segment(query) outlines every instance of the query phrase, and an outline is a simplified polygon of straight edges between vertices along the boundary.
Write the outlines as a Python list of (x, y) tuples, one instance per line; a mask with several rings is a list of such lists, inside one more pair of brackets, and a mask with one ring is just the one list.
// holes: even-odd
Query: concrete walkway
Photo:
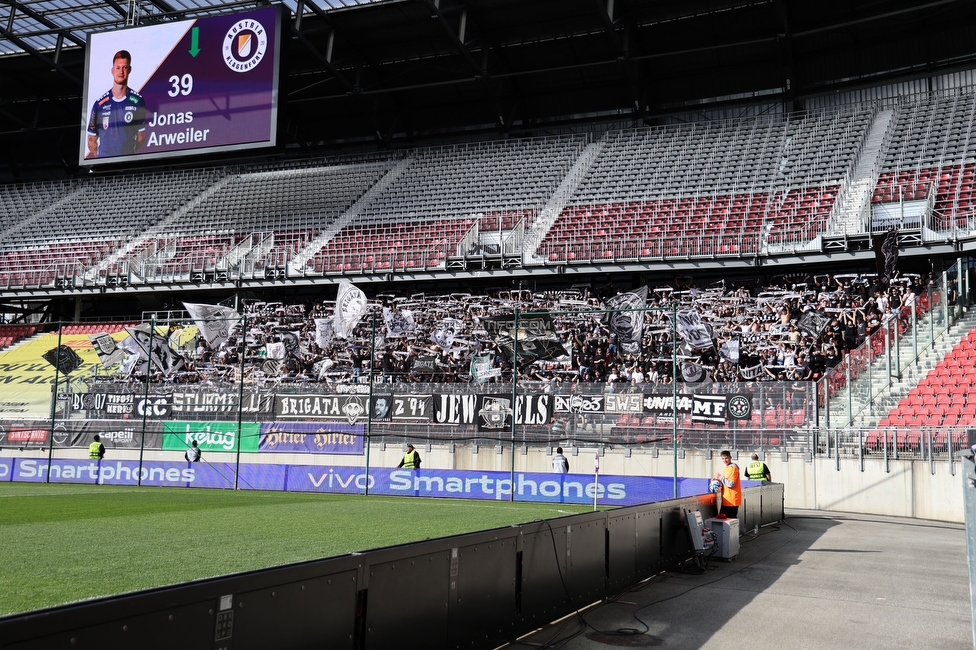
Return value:
[[(974, 648), (964, 525), (865, 515), (788, 510), (785, 522), (742, 536), (739, 556), (731, 563), (713, 559), (704, 573), (670, 572), (656, 576), (610, 602), (594, 606), (507, 646), (511, 648), (564, 648), (568, 650), (591, 650), (618, 647), (658, 647), (678, 649), (764, 650), (888, 649), (969, 650)], [(613, 634), (630, 629), (639, 634)]]

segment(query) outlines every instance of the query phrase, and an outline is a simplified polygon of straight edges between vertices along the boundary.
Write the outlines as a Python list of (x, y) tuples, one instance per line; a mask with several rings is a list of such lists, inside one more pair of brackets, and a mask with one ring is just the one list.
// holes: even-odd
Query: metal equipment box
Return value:
[(730, 560), (736, 557), (739, 551), (739, 519), (734, 519), (710, 518), (705, 521), (705, 525), (715, 534), (717, 547), (714, 557)]

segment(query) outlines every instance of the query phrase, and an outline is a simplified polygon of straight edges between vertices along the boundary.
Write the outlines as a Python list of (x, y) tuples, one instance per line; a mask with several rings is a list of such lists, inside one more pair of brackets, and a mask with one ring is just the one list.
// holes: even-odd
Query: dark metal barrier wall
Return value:
[[(313, 561), (58, 607), (0, 619), (0, 648), (43, 650), (49, 648), (132, 648), (242, 650), (321, 648), (377, 649), (382, 648), (491, 648), (691, 558), (692, 552), (683, 512), (700, 509), (705, 519), (715, 515), (714, 497), (704, 495), (577, 515)], [(783, 519), (783, 484), (744, 489), (743, 530)]]

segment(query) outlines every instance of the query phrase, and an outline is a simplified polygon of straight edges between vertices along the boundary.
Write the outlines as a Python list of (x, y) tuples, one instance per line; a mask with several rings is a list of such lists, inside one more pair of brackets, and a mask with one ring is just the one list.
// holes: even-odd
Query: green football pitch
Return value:
[(78, 600), (335, 555), (587, 511), (586, 506), (459, 500), (220, 490), (0, 483), (0, 546), (5, 560), (0, 567), (0, 616)]

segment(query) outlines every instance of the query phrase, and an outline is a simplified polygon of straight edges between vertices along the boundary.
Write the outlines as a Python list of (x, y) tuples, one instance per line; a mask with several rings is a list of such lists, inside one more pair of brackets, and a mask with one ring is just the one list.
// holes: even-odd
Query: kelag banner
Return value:
[[(673, 478), (601, 475), (597, 483), (590, 474), (515, 473), (514, 480), (509, 472), (468, 470), (410, 470), (385, 468), (368, 473), (361, 467), (242, 464), (237, 486), (242, 489), (360, 494), (368, 490), (370, 494), (491, 500), (509, 500), (514, 490), (516, 500), (555, 503), (591, 504), (595, 493), (599, 505), (629, 505), (666, 500), (673, 497)], [(234, 487), (234, 465), (230, 463), (144, 461), (141, 469), (137, 461), (53, 460), (49, 467), (47, 459), (2, 458), (0, 462), (0, 480), (11, 481), (44, 482), (50, 477), (51, 482), (94, 483), (126, 485), (146, 485), (221, 488)], [(708, 479), (681, 477), (678, 481), (678, 496), (708, 494)], [(744, 486), (760, 485), (758, 482), (743, 481)]]
[(346, 454), (362, 455), (364, 451), (364, 437), (365, 427), (361, 424), (355, 425), (340, 423), (275, 422), (260, 424), (259, 451), (302, 453)]
[[(198, 422), (176, 421), (163, 423), (163, 450), (172, 450), (184, 452), (195, 439), (201, 451), (237, 452), (238, 423), (213, 421), (207, 422)], [(240, 452), (257, 452), (261, 424), (244, 422), (240, 426), (241, 439), (240, 444)]]

